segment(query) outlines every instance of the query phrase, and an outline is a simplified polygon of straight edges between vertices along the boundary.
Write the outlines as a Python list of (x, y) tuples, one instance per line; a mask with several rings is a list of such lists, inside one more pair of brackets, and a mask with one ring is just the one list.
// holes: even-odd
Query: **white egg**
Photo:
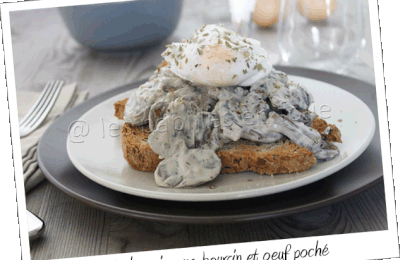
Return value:
[(305, 16), (310, 20), (315, 21), (320, 21), (324, 20), (330, 16), (331, 15), (332, 15), (336, 8), (336, 1), (334, 0), (298, 0), (298, 2), (297, 7), (299, 12)]
[(280, 6), (280, 0), (257, 0), (255, 6), (253, 14), (253, 21), (258, 25), (262, 27), (269, 27), (273, 25), (278, 22), (279, 18)]

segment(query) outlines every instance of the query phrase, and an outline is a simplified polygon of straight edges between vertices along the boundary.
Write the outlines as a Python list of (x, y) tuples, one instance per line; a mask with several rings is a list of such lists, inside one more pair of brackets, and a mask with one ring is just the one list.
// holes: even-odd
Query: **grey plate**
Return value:
[[(374, 137), (370, 145), (364, 153), (352, 163), (333, 175), (314, 183), (292, 190), (272, 195), (248, 199), (217, 202), (185, 202), (165, 201), (150, 199), (129, 195), (106, 188), (90, 180), (80, 173), (72, 164), (67, 154), (66, 144), (69, 125), (92, 107), (117, 94), (139, 86), (142, 82), (138, 82), (133, 84), (117, 88), (97, 96), (74, 108), (57, 119), (47, 130), (39, 142), (38, 151), (38, 159), (39, 165), (48, 180), (67, 194), (94, 207), (114, 213), (137, 218), (167, 222), (194, 223), (204, 223), (237, 222), (281, 216), (301, 212), (333, 203), (344, 199), (362, 191), (382, 181), (383, 177), (379, 129), (377, 124)], [(276, 67), (289, 74), (306, 77), (326, 82), (342, 88), (354, 94), (367, 104), (376, 118), (378, 118), (375, 87), (367, 83), (351, 78), (340, 76), (335, 74), (307, 69), (288, 67)]]

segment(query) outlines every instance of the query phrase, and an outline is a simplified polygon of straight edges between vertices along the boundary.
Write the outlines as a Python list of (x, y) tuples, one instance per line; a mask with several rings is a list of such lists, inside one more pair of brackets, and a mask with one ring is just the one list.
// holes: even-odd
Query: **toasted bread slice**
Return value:
[(215, 153), (220, 157), (222, 165), (221, 170), (222, 173), (231, 173), (247, 171), (253, 171), (262, 174), (267, 174), (271, 175), (285, 173), (301, 172), (306, 170), (317, 163), (317, 161), (311, 152), (307, 149), (299, 146), (287, 140), (271, 144), (263, 144), (241, 139), (239, 141), (226, 144)]
[[(342, 143), (341, 137), (341, 133), (339, 129), (334, 125), (333, 124), (329, 124), (324, 120), (320, 118), (317, 116), (312, 123), (310, 127), (315, 129), (321, 134), (324, 139), (325, 140), (335, 142)], [(327, 127), (330, 127), (330, 132), (327, 136), (323, 133)]]
[[(287, 140), (271, 144), (262, 144), (242, 139), (237, 142), (228, 143), (216, 152), (220, 158), (222, 164), (221, 173), (232, 173), (246, 171), (253, 171), (262, 174), (274, 175), (272, 174), (299, 172), (305, 171), (317, 162), (312, 152)], [(124, 123), (122, 130), (122, 148), (124, 157), (131, 167), (136, 170), (150, 172), (154, 172), (161, 161), (158, 156), (150, 147), (147, 142), (151, 130), (146, 126), (133, 126), (128, 123)], [(340, 130), (335, 125), (329, 124), (317, 116), (311, 126), (322, 134), (328, 126), (332, 129), (329, 135), (322, 135), (327, 141), (342, 142)], [(124, 99), (115, 103), (115, 116), (120, 119), (123, 119), (125, 105), (128, 99)]]
[[(253, 171), (262, 174), (267, 174), (271, 175), (281, 173), (288, 173), (305, 171), (317, 162), (311, 151), (288, 141), (284, 141), (272, 144), (261, 144), (245, 140), (241, 140), (238, 142), (226, 144), (216, 152), (221, 159), (222, 166), (221, 173), (230, 173), (248, 171)], [(128, 123), (124, 123), (122, 130), (122, 148), (124, 157), (131, 167), (136, 170), (150, 172), (154, 172), (161, 161), (158, 156), (150, 147), (147, 142), (150, 131), (148, 127), (134, 126)]]
[(114, 116), (118, 118), (119, 119), (123, 120), (124, 116), (124, 112), (125, 106), (128, 100), (128, 98), (126, 98), (126, 99), (118, 101), (115, 103), (114, 104), (115, 112)]
[(159, 164), (162, 160), (159, 157), (150, 147), (147, 141), (150, 134), (150, 129), (147, 127), (137, 126), (133, 126), (129, 123), (124, 123), (121, 133), (123, 155), (126, 160), (132, 168), (136, 170), (150, 172), (154, 172)]

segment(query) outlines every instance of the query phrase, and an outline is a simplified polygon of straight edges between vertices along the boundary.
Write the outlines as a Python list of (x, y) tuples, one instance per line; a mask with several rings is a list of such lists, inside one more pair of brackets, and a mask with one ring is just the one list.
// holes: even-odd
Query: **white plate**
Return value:
[[(341, 130), (343, 143), (338, 145), (341, 153), (338, 157), (330, 161), (318, 163), (302, 173), (282, 174), (271, 176), (248, 172), (232, 174), (221, 174), (213, 181), (198, 187), (193, 188), (175, 189), (158, 187), (155, 183), (153, 173), (136, 171), (130, 167), (123, 157), (119, 133), (124, 121), (114, 118), (114, 108), (113, 103), (130, 96), (131, 91), (120, 94), (101, 103), (87, 112), (75, 123), (71, 123), (67, 145), (67, 152), (74, 166), (84, 175), (99, 184), (114, 190), (133, 195), (157, 199), (180, 201), (212, 201), (237, 199), (261, 196), (289, 190), (317, 181), (334, 173), (354, 161), (367, 147), (371, 141), (375, 130), (375, 119), (369, 108), (358, 98), (352, 94), (336, 86), (312, 79), (295, 76), (289, 76), (291, 80), (301, 83), (314, 95), (315, 103), (310, 108), (327, 121), (334, 124)], [(120, 130), (109, 130), (117, 128)]]

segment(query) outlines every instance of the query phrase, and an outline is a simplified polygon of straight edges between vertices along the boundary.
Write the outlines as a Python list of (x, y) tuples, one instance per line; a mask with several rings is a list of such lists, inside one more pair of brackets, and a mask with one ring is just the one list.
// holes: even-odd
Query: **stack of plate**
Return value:
[(120, 132), (123, 122), (114, 117), (114, 103), (130, 96), (133, 89), (145, 82), (140, 82), (114, 89), (91, 99), (61, 116), (47, 131), (39, 143), (38, 154), (39, 164), (48, 180), (69, 195), (100, 209), (127, 216), (168, 222), (199, 223), (235, 222), (280, 216), (300, 212), (332, 203), (353, 195), (381, 181), (383, 173), (379, 132), (375, 118), (377, 114), (375, 87), (364, 82), (330, 73), (306, 69), (285, 67), (276, 67), (288, 74), (291, 80), (301, 83), (313, 94), (315, 101), (313, 108), (317, 114), (326, 118), (326, 122), (336, 124), (341, 131), (343, 143), (338, 145), (341, 152), (340, 156), (328, 162), (322, 162), (301, 173), (276, 175), (272, 177), (250, 172), (231, 174), (221, 174), (213, 181), (196, 188), (174, 189), (158, 187), (155, 183), (153, 174), (133, 170), (123, 158), (121, 147)]

